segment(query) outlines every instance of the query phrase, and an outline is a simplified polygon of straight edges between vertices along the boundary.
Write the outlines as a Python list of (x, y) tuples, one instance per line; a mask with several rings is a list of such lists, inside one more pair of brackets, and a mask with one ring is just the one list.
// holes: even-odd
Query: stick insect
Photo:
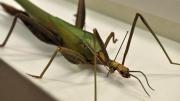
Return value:
[[(7, 36), (3, 42), (0, 46), (0, 47), (4, 47), (6, 44), (14, 28), (18, 18), (19, 19), (20, 19), (29, 30), (40, 40), (48, 44), (54, 45), (57, 46), (57, 47), (48, 63), (45, 67), (39, 76), (28, 74), (31, 76), (37, 78), (42, 78), (45, 73), (49, 67), (53, 60), (59, 52), (70, 62), (74, 64), (99, 64), (103, 65), (108, 68), (108, 74), (115, 73), (113, 72), (118, 71), (121, 76), (125, 78), (128, 78), (133, 77), (138, 80), (142, 87), (148, 96), (150, 96), (150, 95), (146, 90), (144, 86), (138, 77), (132, 74), (134, 73), (138, 73), (142, 74), (145, 78), (148, 85), (150, 89), (154, 90), (149, 84), (146, 75), (141, 71), (128, 70), (130, 69), (124, 65), (130, 46), (137, 20), (140, 19), (148, 29), (155, 39), (160, 46), (170, 63), (176, 65), (180, 65), (180, 63), (176, 63), (172, 61), (165, 49), (154, 32), (148, 24), (144, 17), (140, 14), (138, 13), (135, 15), (128, 40), (124, 54), (122, 62), (120, 63), (116, 61), (116, 58), (119, 52), (118, 50), (116, 57), (114, 59), (110, 59), (106, 49), (111, 39), (112, 39), (113, 43), (116, 43), (117, 39), (115, 39), (115, 33), (113, 32), (110, 33), (105, 42), (103, 42), (96, 28), (93, 29), (93, 33), (83, 30), (83, 29), (85, 22), (85, 0), (79, 0), (78, 8), (76, 16), (76, 20), (75, 25), (73, 25), (44, 11), (27, 0), (14, 0), (18, 3), (26, 10), (22, 11), (3, 3), (0, 3), (6, 12), (11, 15), (14, 16), (14, 19), (11, 27), (7, 35)], [(124, 42), (124, 39), (123, 41), (119, 49), (120, 50)], [(125, 39), (126, 38), (127, 34), (126, 33)]]

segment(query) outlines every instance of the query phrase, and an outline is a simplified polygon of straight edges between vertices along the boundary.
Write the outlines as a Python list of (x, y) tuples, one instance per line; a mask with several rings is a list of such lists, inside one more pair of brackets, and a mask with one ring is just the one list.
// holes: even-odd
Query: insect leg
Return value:
[(87, 62), (84, 56), (83, 56), (79, 53), (75, 51), (64, 47), (60, 47), (59, 51), (60, 51), (65, 58), (69, 61), (74, 64), (86, 64)]
[(49, 67), (52, 62), (59, 51), (60, 48), (57, 48), (53, 54), (51, 58), (46, 66), (39, 76), (34, 75), (30, 74), (27, 75), (29, 75), (36, 78), (42, 78), (45, 73)]
[(13, 16), (15, 16), (13, 21), (12, 24), (12, 25), (5, 39), (1, 45), (0, 43), (0, 47), (4, 47), (6, 44), (9, 38), (10, 37), (15, 26), (18, 18), (18, 14), (21, 13), (26, 14), (26, 13), (20, 10), (18, 10), (13, 7), (8, 5), (1, 2), (0, 3), (0, 4), (5, 11), (9, 14)]
[(76, 19), (75, 26), (81, 29), (83, 29), (83, 28), (85, 24), (85, 12), (86, 14), (85, 9), (85, 1), (83, 0), (79, 0), (78, 8), (76, 16)]
[(63, 47), (58, 47), (53, 54), (51, 58), (46, 66), (39, 76), (28, 74), (29, 75), (36, 78), (42, 78), (49, 67), (57, 54), (59, 53), (57, 52), (61, 52), (64, 57), (71, 62), (75, 64), (81, 64), (86, 63), (86, 62), (85, 58), (78, 53), (70, 49)]
[(94, 56), (94, 101), (97, 101), (97, 65), (96, 62), (97, 64), (96, 55), (96, 51), (95, 53), (96, 47), (96, 43), (95, 39), (96, 35), (94, 33), (94, 40), (93, 38), (94, 48), (94, 52), (93, 50)]
[(107, 48), (107, 46), (109, 43), (110, 39), (112, 39), (113, 43), (115, 43), (119, 40), (117, 39), (115, 39), (115, 33), (113, 32), (111, 32), (107, 38), (105, 42), (105, 48)]
[(107, 59), (104, 61), (108, 62), (109, 61), (109, 57), (105, 47), (105, 45), (102, 40), (97, 30), (98, 29), (93, 29), (94, 36), (97, 38), (98, 43), (99, 43), (102, 50), (105, 55), (105, 59)]
[(0, 47), (4, 47), (6, 44), (8, 40), (11, 35), (14, 28), (16, 24), (17, 20), (17, 18), (19, 17), (15, 16), (12, 24), (7, 36), (6, 37), (2, 44), (0, 44)]
[(149, 25), (145, 19), (141, 14), (137, 13), (135, 17), (132, 25), (131, 30), (128, 41), (125, 52), (123, 58), (122, 64), (124, 65), (127, 54), (129, 50), (130, 44), (132, 39), (133, 33), (134, 35), (134, 31), (136, 24), (136, 23), (139, 17), (141, 20), (151, 33), (152, 35), (155, 39), (159, 45), (160, 47), (163, 51), (165, 55), (171, 64), (178, 65), (180, 65), (180, 63), (173, 62), (166, 51), (164, 47), (154, 32)]
[(54, 31), (51, 31), (47, 28), (46, 28), (38, 23), (25, 12), (18, 10), (8, 5), (1, 3), (0, 3), (4, 9), (7, 13), (13, 16), (15, 16), (14, 20), (8, 34), (6, 38), (2, 44), (0, 46), (1, 47), (5, 46), (14, 28), (18, 18), (25, 24), (28, 29), (29, 27), (29, 29), (36, 37), (42, 41), (46, 42), (46, 43), (50, 44), (59, 45), (57, 46), (61, 45), (61, 38), (56, 36), (58, 35), (52, 32)]
[(114, 60), (115, 61), (123, 45), (128, 34), (128, 30), (121, 44), (115, 57)]
[(57, 34), (47, 28), (42, 25), (41, 25), (32, 18), (24, 15), (22, 14), (20, 14), (20, 18), (26, 26), (27, 27), (28, 27), (31, 32), (40, 40), (46, 43), (55, 45), (60, 46), (61, 46), (62, 43), (60, 42), (62, 41), (59, 35), (58, 37)]

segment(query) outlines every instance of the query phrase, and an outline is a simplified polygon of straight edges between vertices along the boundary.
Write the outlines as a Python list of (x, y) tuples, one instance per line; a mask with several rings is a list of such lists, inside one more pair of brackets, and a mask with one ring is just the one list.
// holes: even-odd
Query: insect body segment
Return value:
[(111, 61), (109, 65), (111, 66), (110, 69), (110, 70), (112, 73), (116, 70), (123, 76), (121, 77), (129, 78), (130, 77), (129, 70), (129, 69), (121, 64), (117, 63), (119, 62)]

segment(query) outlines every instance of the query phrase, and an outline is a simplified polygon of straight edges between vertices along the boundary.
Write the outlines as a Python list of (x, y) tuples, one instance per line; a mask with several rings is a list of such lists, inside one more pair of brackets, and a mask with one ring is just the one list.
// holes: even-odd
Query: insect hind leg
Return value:
[(0, 47), (4, 47), (6, 44), (11, 35), (14, 28), (16, 24), (18, 16), (15, 16), (10, 29), (5, 39), (1, 45), (0, 43)]
[(27, 13), (17, 9), (9, 5), (5, 4), (1, 2), (0, 3), (0, 4), (2, 7), (6, 12), (7, 13), (13, 16), (18, 15), (16, 14), (22, 13), (27, 15)]
[(22, 13), (23, 14), (27, 16), (29, 15), (27, 13), (20, 10), (16, 9), (11, 6), (8, 5), (1, 2), (0, 3), (0, 4), (5, 11), (9, 14), (13, 16), (15, 16), (10, 29), (5, 39), (1, 45), (0, 43), (0, 47), (4, 47), (6, 44), (9, 38), (10, 37), (15, 26), (18, 18), (18, 14)]
[(159, 45), (160, 47), (163, 51), (168, 60), (169, 60), (170, 64), (179, 65), (180, 65), (180, 63), (177, 63), (172, 61), (164, 47), (158, 38), (155, 33), (149, 25), (145, 19), (141, 14), (138, 13), (137, 12), (133, 22), (131, 29), (131, 30), (128, 41), (124, 54), (122, 64), (124, 65), (127, 54), (129, 50), (130, 45), (132, 38), (132, 37), (134, 33), (134, 31), (138, 18), (140, 18), (143, 23), (147, 28), (155, 39)]

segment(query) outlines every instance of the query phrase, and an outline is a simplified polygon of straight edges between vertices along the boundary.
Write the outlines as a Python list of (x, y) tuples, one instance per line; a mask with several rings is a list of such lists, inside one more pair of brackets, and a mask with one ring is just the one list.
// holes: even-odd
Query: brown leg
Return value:
[(97, 37), (97, 40), (100, 45), (102, 50), (105, 55), (106, 61), (107, 63), (109, 61), (109, 57), (105, 47), (105, 45), (102, 40), (97, 30), (98, 29), (93, 29), (93, 34), (94, 32), (96, 39)]
[(50, 31), (46, 28), (35, 21), (30, 17), (24, 13), (19, 13), (17, 14), (16, 14), (11, 27), (8, 33), (8, 34), (2, 44), (0, 44), (0, 47), (4, 47), (6, 44), (11, 35), (17, 21), (17, 19), (18, 19), (22, 20), (26, 27), (29, 28), (29, 29), (36, 37), (42, 41), (47, 43), (50, 44), (59, 45), (57, 46), (61, 45), (61, 40), (59, 37), (58, 39), (56, 35), (54, 35), (54, 33)]
[(28, 74), (29, 75), (36, 78), (40, 78), (41, 79), (49, 67), (52, 62), (59, 51), (60, 48), (57, 48), (53, 54), (50, 60), (44, 69), (39, 76)]
[(114, 59), (114, 61), (115, 61), (123, 45), (126, 38), (128, 34), (128, 30), (122, 42), (116, 55)]
[(105, 47), (106, 49), (109, 42), (111, 38), (114, 44), (115, 43), (119, 40), (117, 39), (115, 39), (115, 33), (113, 32), (111, 32), (107, 38), (105, 42)]
[(84, 56), (83, 56), (79, 53), (75, 51), (64, 47), (60, 47), (59, 51), (60, 51), (65, 58), (70, 62), (74, 64), (86, 64), (87, 62)]
[(176, 65), (180, 65), (180, 63), (176, 63), (172, 61), (165, 49), (163, 45), (162, 45), (160, 41), (156, 35), (147, 22), (141, 14), (137, 13), (134, 19), (131, 30), (128, 41), (124, 55), (122, 63), (124, 65), (127, 54), (129, 50), (130, 44), (132, 39), (133, 33), (134, 35), (134, 31), (136, 24), (136, 23), (139, 17), (141, 20), (151, 33), (152, 35), (155, 39), (163, 51), (170, 63)]
[(81, 29), (83, 29), (85, 22), (85, 12), (86, 14), (85, 9), (85, 1), (83, 0), (79, 0), (78, 9), (76, 16), (76, 19), (75, 26)]
[[(94, 101), (97, 101), (97, 58), (96, 60), (97, 56), (96, 58), (96, 52), (95, 51), (93, 52), (94, 54)], [(93, 39), (94, 43), (94, 50), (97, 50), (96, 49), (96, 41), (95, 40), (96, 34), (94, 34), (94, 41)]]
[(2, 44), (0, 44), (0, 47), (4, 47), (6, 44), (8, 40), (11, 35), (14, 28), (16, 24), (17, 20), (17, 18), (19, 17), (15, 16), (12, 24), (7, 36), (6, 37)]
[(9, 15), (15, 16), (13, 21), (12, 24), (12, 25), (5, 39), (1, 45), (0, 43), (0, 47), (4, 47), (6, 44), (9, 38), (10, 37), (15, 26), (17, 21), (18, 15), (20, 13), (27, 14), (24, 12), (19, 10), (14, 8), (14, 7), (8, 5), (1, 2), (0, 3), (0, 4), (6, 13), (11, 14)]
[(61, 52), (64, 57), (71, 62), (75, 64), (85, 64), (86, 62), (85, 58), (78, 53), (70, 49), (63, 47), (58, 47), (53, 54), (51, 58), (46, 66), (39, 76), (28, 74), (29, 75), (36, 78), (42, 78), (45, 73), (51, 64), (55, 57), (58, 53), (59, 52)]

